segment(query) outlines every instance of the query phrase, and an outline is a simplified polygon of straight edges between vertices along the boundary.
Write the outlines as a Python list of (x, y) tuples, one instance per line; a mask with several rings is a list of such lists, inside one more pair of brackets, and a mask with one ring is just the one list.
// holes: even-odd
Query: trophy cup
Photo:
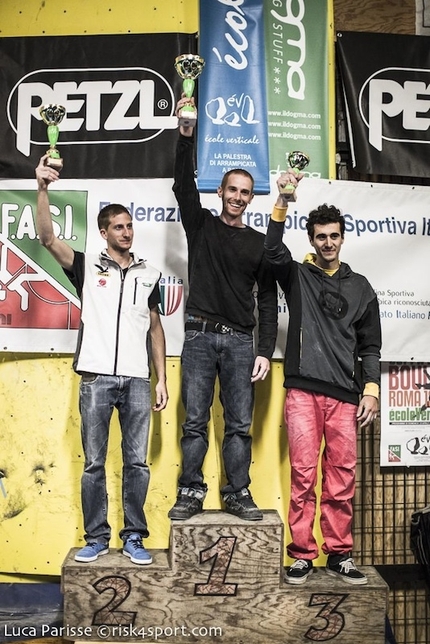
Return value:
[(44, 123), (48, 126), (47, 129), (48, 138), (50, 146), (46, 153), (48, 157), (45, 164), (59, 171), (63, 168), (63, 162), (58, 151), (55, 146), (58, 140), (59, 132), (58, 124), (62, 121), (66, 111), (63, 106), (56, 104), (47, 104), (40, 107), (39, 112)]
[[(303, 152), (299, 151), (294, 151), (287, 155), (288, 164), (295, 174), (299, 174), (302, 170), (308, 166), (310, 162), (310, 157)], [(282, 194), (293, 194), (295, 190), (295, 186), (288, 184), (281, 190)]]
[[(195, 85), (195, 81), (201, 73), (205, 64), (204, 59), (198, 55), (192, 54), (182, 54), (176, 58), (174, 63), (176, 71), (183, 80), (183, 91), (188, 98), (192, 97)], [(179, 117), (179, 125), (187, 127), (194, 127), (196, 123), (197, 113), (195, 107), (191, 105), (186, 105), (180, 110)]]

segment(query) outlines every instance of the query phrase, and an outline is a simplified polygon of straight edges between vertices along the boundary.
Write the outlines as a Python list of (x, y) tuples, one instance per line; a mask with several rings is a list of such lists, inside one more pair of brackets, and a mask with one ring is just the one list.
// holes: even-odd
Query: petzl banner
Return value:
[(221, 183), (222, 174), (234, 168), (243, 168), (252, 174), (255, 180), (254, 193), (269, 193), (269, 177), (264, 48), (263, 8), (261, 0), (201, 0), (200, 5), (200, 53), (206, 64), (199, 81), (198, 152), (198, 188), (204, 192), (214, 192)]
[(36, 165), (49, 146), (46, 124), (41, 119), (39, 108), (45, 104), (60, 104), (67, 111), (59, 125), (58, 150), (64, 160), (62, 178), (129, 178), (134, 177), (157, 178), (173, 176), (172, 162), (177, 136), (177, 119), (174, 115), (176, 101), (181, 91), (179, 78), (174, 68), (175, 56), (195, 46), (195, 37), (187, 34), (164, 34), (6, 38), (0, 38), (0, 138), (0, 178), (33, 178)]
[(341, 73), (353, 166), (360, 173), (369, 174), (422, 177), (428, 178), (430, 171), (429, 151), (430, 137), (430, 120), (428, 116), (430, 105), (428, 89), (430, 81), (430, 38), (425, 36), (414, 36), (387, 34), (342, 32), (337, 35), (337, 47), (339, 67)]
[(333, 94), (334, 84), (332, 58), (331, 10), (332, 0), (299, 0), (295, 3), (276, 0), (264, 1), (265, 24), (265, 44), (267, 67), (268, 126), (270, 171), (277, 174), (288, 166), (288, 154), (296, 150), (304, 152), (310, 157), (310, 163), (304, 173), (313, 178), (330, 178), (330, 128), (330, 101), (334, 101)]

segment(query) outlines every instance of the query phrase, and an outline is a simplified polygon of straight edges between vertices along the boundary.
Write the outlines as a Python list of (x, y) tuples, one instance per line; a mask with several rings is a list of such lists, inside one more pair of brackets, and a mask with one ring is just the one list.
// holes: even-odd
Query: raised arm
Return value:
[[(269, 223), (264, 245), (264, 259), (260, 268), (260, 274), (258, 282), (259, 336), (257, 355), (254, 365), (251, 381), (264, 380), (270, 369), (270, 358), (275, 346), (277, 330), (277, 292), (275, 278), (279, 281), (280, 286), (284, 289), (286, 276), (284, 266), (290, 262), (292, 258), (290, 251), (282, 242), (288, 203), (296, 200), (295, 189), (301, 177), (292, 171), (282, 173), (277, 181), (278, 194)], [(291, 193), (282, 193), (287, 184), (291, 184), (293, 188)]]
[[(195, 156), (193, 128), (180, 126), (178, 140), (176, 148), (174, 167), (174, 178), (173, 191), (177, 200), (181, 215), (181, 222), (188, 236), (193, 236), (198, 228), (203, 225), (204, 219), (202, 215), (202, 208), (195, 180)], [(190, 99), (183, 97), (177, 102), (176, 114), (178, 114), (182, 106), (188, 103), (194, 104), (194, 99)]]
[(49, 201), (48, 188), (49, 184), (58, 180), (59, 174), (56, 170), (45, 165), (46, 155), (41, 158), (36, 170), (36, 176), (38, 189), (37, 198), (36, 229), (39, 236), (39, 241), (53, 256), (60, 265), (66, 269), (71, 269), (73, 265), (74, 255), (73, 249), (64, 242), (56, 237), (54, 233)]
[[(288, 206), (289, 202), (296, 200), (295, 188), (302, 177), (301, 175), (296, 175), (293, 171), (281, 173), (277, 181), (278, 194), (269, 223), (264, 245), (265, 251), (265, 256), (268, 262), (276, 266), (284, 265), (290, 262), (292, 258), (291, 254), (288, 248), (283, 244), (282, 239), (284, 231), (284, 224), (286, 219)], [(293, 192), (288, 193), (284, 193), (283, 190), (288, 185), (292, 185), (294, 188)], [(275, 268), (275, 273), (278, 280), (279, 278)]]

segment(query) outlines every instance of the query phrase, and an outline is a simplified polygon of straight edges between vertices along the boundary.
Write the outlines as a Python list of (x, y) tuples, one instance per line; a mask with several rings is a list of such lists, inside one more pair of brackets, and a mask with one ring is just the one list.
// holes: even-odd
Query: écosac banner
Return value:
[(430, 170), (429, 150), (430, 132), (428, 113), (430, 108), (428, 89), (430, 81), (430, 37), (375, 33), (342, 32), (337, 34), (337, 54), (343, 89), (353, 165), (359, 173), (370, 174), (421, 177), (429, 178)]
[(180, 95), (182, 82), (174, 67), (175, 57), (184, 52), (194, 53), (195, 37), (188, 34), (133, 34), (90, 36), (0, 38), (0, 178), (34, 178), (34, 168), (49, 146), (46, 126), (38, 112), (43, 104), (60, 104), (67, 111), (59, 126), (58, 149), (64, 160), (62, 178), (119, 178), (138, 177), (151, 178), (172, 176), (172, 161), (177, 135), (177, 119), (174, 115), (176, 101)]
[(223, 172), (239, 167), (245, 169), (253, 175), (255, 182), (254, 193), (269, 193), (268, 147), (263, 14), (263, 3), (259, 0), (245, 0), (241, 2), (236, 0), (200, 0), (200, 53), (206, 62), (199, 80), (198, 151), (198, 188), (204, 192), (214, 192), (220, 184)]
[(298, 0), (294, 3), (277, 0), (268, 0), (264, 3), (265, 25), (265, 45), (267, 65), (268, 130), (270, 171), (276, 173), (287, 168), (289, 153), (299, 149), (310, 157), (310, 163), (304, 174), (312, 178), (330, 178), (329, 158), (334, 158), (334, 151), (330, 154), (330, 104), (334, 103), (333, 91), (334, 81), (334, 66), (329, 64), (333, 60), (331, 23), (332, 0)]

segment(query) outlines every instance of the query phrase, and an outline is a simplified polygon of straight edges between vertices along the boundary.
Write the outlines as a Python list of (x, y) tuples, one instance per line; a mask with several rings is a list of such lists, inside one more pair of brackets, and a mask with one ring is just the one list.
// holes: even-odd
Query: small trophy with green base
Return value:
[(59, 130), (58, 125), (62, 120), (66, 112), (65, 108), (63, 106), (56, 104), (47, 104), (41, 106), (39, 110), (42, 119), (47, 126), (47, 133), (50, 146), (46, 153), (48, 157), (45, 164), (59, 171), (63, 168), (63, 162), (56, 147), (59, 135)]
[[(306, 153), (299, 151), (293, 151), (287, 155), (288, 164), (291, 169), (297, 175), (310, 164), (310, 157)], [(295, 188), (292, 184), (288, 183), (281, 191), (282, 194), (294, 194)]]
[[(201, 73), (205, 64), (204, 59), (198, 55), (192, 54), (182, 54), (175, 59), (175, 68), (180, 77), (183, 79), (183, 91), (189, 99), (193, 94), (195, 85), (195, 81)], [(196, 108), (192, 104), (183, 106), (179, 114), (179, 125), (186, 127), (195, 127), (197, 116)]]

